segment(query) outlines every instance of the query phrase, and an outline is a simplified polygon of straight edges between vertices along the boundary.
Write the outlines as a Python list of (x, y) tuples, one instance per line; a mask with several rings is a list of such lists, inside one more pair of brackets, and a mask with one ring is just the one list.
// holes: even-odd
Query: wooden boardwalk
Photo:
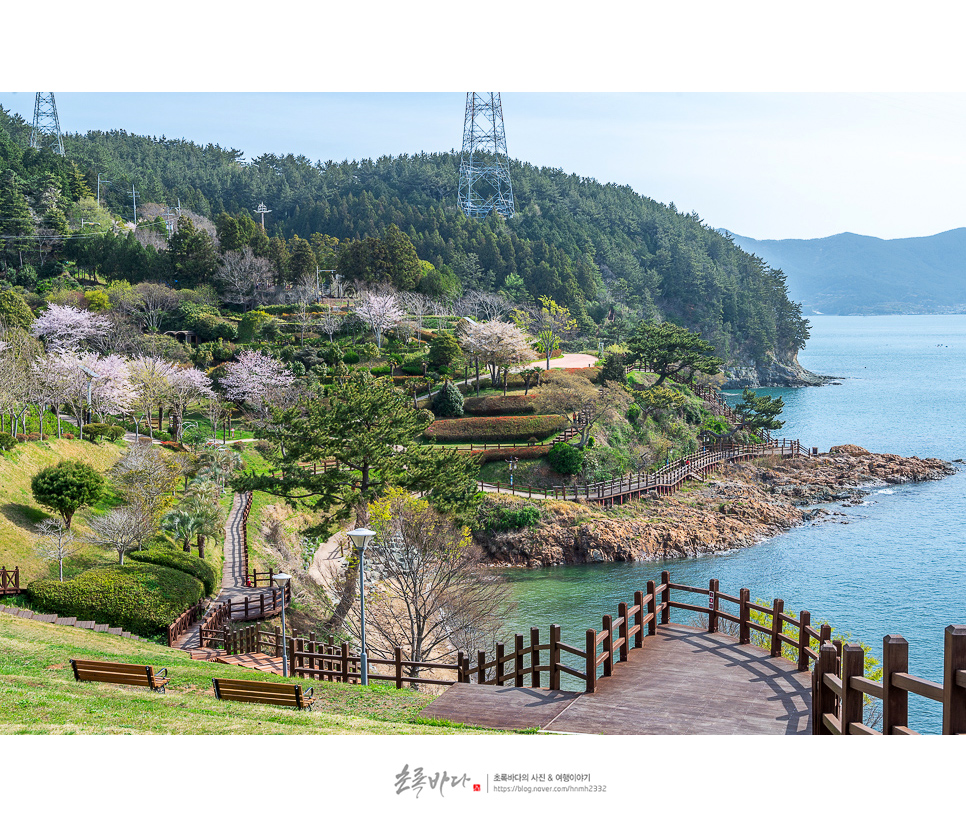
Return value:
[(798, 735), (811, 733), (811, 676), (783, 658), (773, 658), (764, 650), (751, 645), (741, 645), (733, 637), (679, 625), (658, 625), (656, 635), (644, 638), (643, 648), (629, 653), (628, 661), (615, 664), (612, 676), (598, 679), (594, 694), (457, 683), (422, 711), (423, 716), (496, 729), (519, 729), (537, 727), (550, 732), (585, 734), (678, 735)]

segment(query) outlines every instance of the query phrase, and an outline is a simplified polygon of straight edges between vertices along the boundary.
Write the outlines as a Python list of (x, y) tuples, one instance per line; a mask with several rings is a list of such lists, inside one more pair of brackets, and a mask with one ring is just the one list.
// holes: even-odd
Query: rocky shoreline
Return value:
[[(937, 459), (871, 453), (857, 445), (835, 446), (828, 453), (812, 457), (732, 464), (712, 472), (673, 496), (653, 497), (609, 509), (585, 502), (540, 501), (544, 517), (534, 528), (475, 536), (492, 566), (537, 568), (557, 565), (615, 561), (650, 561), (722, 553), (757, 543), (806, 522), (833, 516), (834, 510), (822, 505), (859, 503), (871, 487), (941, 479), (957, 471), (950, 463)], [(490, 496), (492, 500), (518, 505), (522, 499)]]

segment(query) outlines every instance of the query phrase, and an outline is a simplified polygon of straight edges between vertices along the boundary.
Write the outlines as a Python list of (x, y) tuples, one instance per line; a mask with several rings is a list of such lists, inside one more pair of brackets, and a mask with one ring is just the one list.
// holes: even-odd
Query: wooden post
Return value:
[(477, 684), (486, 684), (486, 676), (484, 667), (486, 663), (486, 656), (484, 651), (478, 651), (477, 660), (478, 669), (477, 672)]
[(626, 662), (628, 658), (628, 608), (627, 604), (622, 602), (618, 604), (618, 616), (621, 621), (618, 632), (621, 639), (621, 643), (619, 651), (619, 656), (620, 662)]
[(882, 702), (883, 706), (882, 729), (883, 735), (895, 734), (895, 727), (904, 727), (908, 725), (908, 691), (892, 685), (892, 676), (896, 673), (908, 673), (908, 642), (899, 635), (886, 635), (883, 639), (883, 672), (882, 676), (883, 694)]
[(613, 640), (612, 619), (610, 615), (604, 615), (602, 619), (602, 630), (604, 634), (603, 649), (605, 655), (603, 671), (603, 676), (608, 677), (612, 675), (613, 661)]
[(635, 624), (636, 628), (634, 644), (634, 648), (642, 648), (643, 640), (644, 594), (640, 591), (635, 591), (634, 598), (634, 607), (636, 608), (635, 619)]
[(719, 585), (719, 580), (715, 579), (711, 579), (709, 583), (709, 633), (716, 633), (718, 630), (718, 617), (719, 601), (718, 597)]
[(505, 647), (503, 643), (496, 643), (496, 650), (495, 685), (502, 685), (504, 673), (504, 663)]
[(862, 647), (856, 644), (849, 644), (843, 647), (841, 680), (842, 684), (842, 698), (841, 721), (842, 735), (851, 734), (850, 726), (854, 723), (862, 723), (863, 713), (863, 697), (862, 692), (855, 688), (852, 682), (852, 678), (862, 676), (864, 671), (864, 651)]
[(809, 663), (809, 658), (806, 652), (810, 644), (808, 633), (808, 628), (810, 624), (810, 612), (806, 610), (801, 610), (799, 618), (800, 623), (799, 628), (798, 655), (798, 671), (806, 671)]
[(596, 631), (589, 628), (586, 632), (586, 640), (585, 644), (586, 654), (586, 661), (585, 668), (586, 676), (585, 693), (592, 693), (595, 691), (596, 675), (596, 645), (597, 635)]
[(782, 628), (782, 622), (781, 617), (783, 610), (783, 600), (776, 598), (773, 603), (772, 616), (771, 641), (771, 657), (780, 657), (782, 648), (781, 638)]
[(274, 628), (274, 657), (281, 657), (282, 646), (282, 642), (281, 638), (280, 629), (277, 625)]
[(944, 653), (943, 734), (955, 734), (966, 733), (966, 688), (958, 684), (956, 680), (957, 672), (966, 670), (966, 625), (950, 625), (945, 629)]
[(560, 626), (553, 623), (550, 627), (550, 636), (549, 651), (550, 655), (549, 662), (550, 669), (549, 676), (549, 688), (552, 690), (560, 690), (559, 648), (560, 632)]
[(532, 627), (530, 631), (531, 653), (531, 687), (540, 688), (541, 674), (537, 669), (540, 659), (540, 653), (537, 647), (539, 644), (539, 629)]
[(668, 624), (670, 615), (670, 589), (669, 584), (670, 580), (668, 571), (662, 571), (661, 578), (661, 584), (665, 586), (662, 592), (662, 601), (661, 624)]
[(524, 642), (522, 634), (518, 633), (514, 635), (514, 687), (523, 687), (523, 665), (522, 658), (524, 651)]
[(398, 645), (394, 647), (394, 664), (395, 682), (397, 690), (402, 688), (402, 648)]
[(460, 649), (457, 653), (457, 660), (456, 664), (457, 668), (457, 682), (460, 683), (466, 682), (464, 679), (464, 670), (466, 663), (465, 653)]
[(648, 580), (646, 587), (648, 599), (647, 609), (650, 616), (648, 624), (648, 632), (649, 636), (655, 635), (657, 622), (656, 611), (657, 606), (656, 602), (655, 583), (653, 580)]
[(349, 665), (348, 644), (344, 641), (341, 645), (341, 676), (342, 682), (349, 683)]
[(739, 592), (739, 644), (746, 645), (750, 643), (751, 629), (749, 624), (750, 620), (750, 591), (746, 588), (741, 588)]
[(813, 670), (812, 725), (812, 735), (831, 735), (831, 731), (824, 724), (823, 715), (827, 713), (835, 714), (835, 693), (824, 684), (824, 674), (834, 674), (837, 666), (837, 654), (835, 648), (829, 643), (823, 643), (819, 651), (819, 657)]

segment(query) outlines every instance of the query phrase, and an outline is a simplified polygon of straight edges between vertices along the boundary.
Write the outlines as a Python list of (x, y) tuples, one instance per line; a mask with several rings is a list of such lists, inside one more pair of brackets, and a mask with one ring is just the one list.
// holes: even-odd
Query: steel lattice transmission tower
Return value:
[(483, 218), (495, 211), (507, 218), (514, 215), (514, 202), (510, 177), (500, 92), (485, 93), (467, 92), (459, 181), (459, 206), (467, 217)]
[(53, 92), (46, 93), (36, 93), (33, 123), (30, 139), (30, 148), (47, 148), (60, 155), (65, 155), (62, 136)]

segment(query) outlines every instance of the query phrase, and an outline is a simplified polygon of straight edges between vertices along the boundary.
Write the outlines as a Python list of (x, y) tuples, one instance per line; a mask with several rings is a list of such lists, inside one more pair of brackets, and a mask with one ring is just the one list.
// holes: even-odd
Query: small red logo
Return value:
[(474, 784), (473, 787), (473, 792), (477, 792), (481, 791), (481, 785), (479, 784)]

